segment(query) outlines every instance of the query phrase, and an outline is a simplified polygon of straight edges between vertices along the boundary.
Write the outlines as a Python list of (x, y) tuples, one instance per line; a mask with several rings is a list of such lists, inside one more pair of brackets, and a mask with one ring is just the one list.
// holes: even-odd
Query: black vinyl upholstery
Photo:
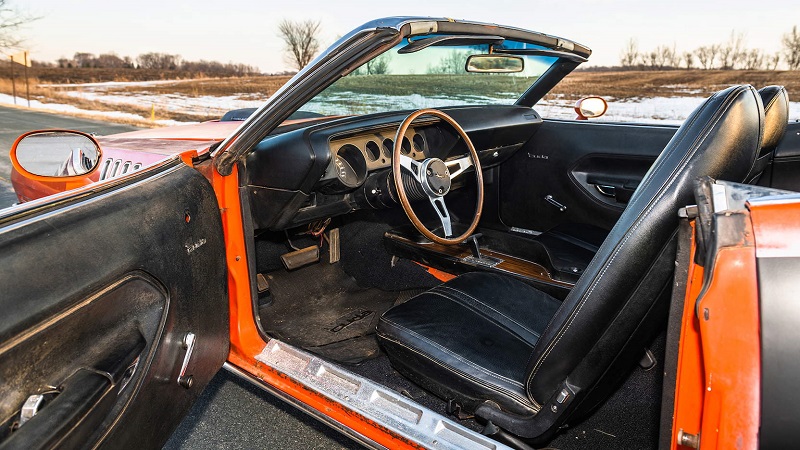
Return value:
[(747, 184), (757, 184), (766, 168), (772, 160), (774, 152), (780, 142), (785, 134), (788, 123), (789, 109), (789, 102), (787, 90), (782, 86), (767, 86), (758, 91), (763, 103), (765, 115), (764, 131), (761, 148), (751, 170), (743, 181)]
[(644, 347), (664, 325), (670, 283), (674, 267), (675, 235), (678, 223), (677, 210), (691, 202), (693, 181), (702, 176), (726, 179), (743, 179), (750, 169), (762, 138), (763, 109), (756, 90), (749, 86), (734, 86), (712, 96), (687, 119), (644, 177), (626, 209), (569, 295), (561, 304), (530, 287), (493, 274), (477, 273), (465, 274), (386, 312), (378, 322), (378, 337), (396, 368), (443, 398), (455, 400), (497, 426), (523, 438), (536, 439), (553, 432), (569, 418), (608, 395), (641, 356)]
[[(537, 241), (544, 247), (554, 269), (565, 274), (581, 274), (591, 261), (600, 245), (607, 236), (609, 231), (590, 224), (570, 223), (562, 223), (536, 237)], [(787, 92), (783, 86), (767, 86), (758, 91), (763, 103), (765, 116), (762, 142), (758, 155), (749, 172), (743, 179), (730, 181), (739, 181), (749, 184), (756, 184), (767, 166), (771, 162), (774, 152), (784, 135), (788, 121), (789, 102)]]
[[(380, 327), (382, 342), (394, 366), (407, 377), (440, 396), (451, 398), (450, 391), (457, 388), (462, 405), (473, 411), (483, 400), (493, 400), (519, 414), (532, 413), (533, 409), (525, 391), (526, 359), (519, 356), (531, 354), (538, 339), (561, 302), (513, 278), (489, 273), (468, 273), (417, 296), (414, 300), (395, 307), (381, 318)], [(449, 380), (445, 385), (440, 385), (440, 380)]]

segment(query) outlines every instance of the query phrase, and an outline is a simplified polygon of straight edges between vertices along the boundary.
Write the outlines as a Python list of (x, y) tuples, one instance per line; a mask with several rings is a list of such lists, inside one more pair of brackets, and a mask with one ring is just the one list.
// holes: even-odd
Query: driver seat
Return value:
[(376, 333), (393, 366), (405, 376), (448, 402), (451, 410), (484, 418), (489, 422), (484, 432), (513, 445), (544, 441), (569, 420), (576, 420), (604, 400), (640, 359), (646, 347), (665, 324), (674, 264), (679, 209), (692, 201), (692, 182), (703, 175), (723, 179), (743, 179), (751, 168), (761, 141), (764, 113), (758, 94), (751, 86), (734, 86), (712, 96), (693, 112), (677, 132), (640, 183), (624, 213), (564, 302), (510, 277), (482, 272), (464, 274), (387, 311), (379, 320)]

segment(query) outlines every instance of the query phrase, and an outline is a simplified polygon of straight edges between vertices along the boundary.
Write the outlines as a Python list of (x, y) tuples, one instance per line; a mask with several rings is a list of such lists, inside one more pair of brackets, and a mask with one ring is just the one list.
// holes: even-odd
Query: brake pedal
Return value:
[(259, 308), (267, 307), (273, 305), (274, 299), (270, 291), (269, 283), (266, 277), (262, 274), (258, 273), (256, 277), (256, 284), (258, 295), (258, 304)]
[(292, 270), (316, 263), (320, 261), (319, 247), (314, 245), (281, 255), (281, 259), (287, 270)]
[(269, 290), (269, 284), (264, 275), (260, 273), (258, 273), (256, 278), (257, 282), (257, 289), (259, 294), (261, 294)]

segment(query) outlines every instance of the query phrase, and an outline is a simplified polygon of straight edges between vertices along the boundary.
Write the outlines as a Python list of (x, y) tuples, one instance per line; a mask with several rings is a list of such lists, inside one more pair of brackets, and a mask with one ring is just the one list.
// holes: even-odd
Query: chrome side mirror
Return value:
[(574, 107), (575, 112), (578, 114), (577, 120), (586, 120), (590, 118), (596, 118), (605, 114), (608, 108), (608, 104), (605, 99), (597, 96), (588, 96), (590, 97), (585, 97), (577, 101)]
[(10, 156), (13, 164), (18, 171), (29, 178), (44, 177), (48, 179), (57, 178), (62, 179), (74, 177), (82, 178), (94, 172), (98, 167), (101, 154), (100, 146), (92, 136), (82, 132), (66, 130), (44, 130), (27, 133), (19, 137), (12, 147)]

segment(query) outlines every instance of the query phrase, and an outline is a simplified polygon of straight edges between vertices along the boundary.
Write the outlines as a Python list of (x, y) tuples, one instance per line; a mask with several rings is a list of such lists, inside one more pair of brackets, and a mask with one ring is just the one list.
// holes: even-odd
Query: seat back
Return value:
[(764, 132), (761, 146), (756, 160), (750, 172), (743, 181), (748, 184), (757, 184), (766, 168), (772, 160), (774, 152), (784, 135), (788, 124), (789, 106), (788, 93), (784, 87), (775, 85), (762, 88), (758, 92), (762, 100), (765, 118), (764, 123)]
[(762, 140), (764, 116), (762, 103), (755, 89), (748, 85), (731, 87), (715, 94), (694, 111), (679, 129), (646, 174), (619, 220), (536, 344), (527, 367), (526, 389), (528, 396), (548, 414), (557, 412), (559, 424), (580, 410), (591, 407), (586, 400), (604, 398), (616, 385), (613, 378), (626, 375), (631, 367), (641, 359), (645, 347), (665, 323), (674, 264), (678, 209), (692, 202), (692, 182), (702, 176), (724, 179), (742, 180), (751, 168)]

